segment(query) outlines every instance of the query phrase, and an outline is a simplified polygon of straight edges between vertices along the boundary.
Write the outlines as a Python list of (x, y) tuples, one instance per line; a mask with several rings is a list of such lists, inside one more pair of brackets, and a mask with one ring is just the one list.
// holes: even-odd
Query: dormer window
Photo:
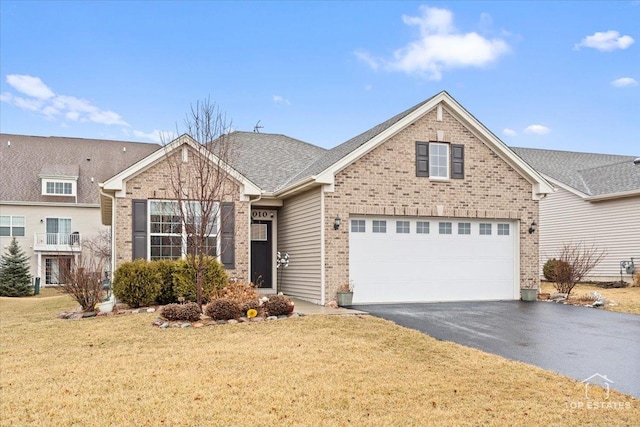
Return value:
[(49, 179), (42, 179), (42, 195), (63, 196), (76, 196), (76, 182), (74, 181), (57, 180)]
[(79, 175), (79, 167), (74, 165), (45, 164), (42, 168), (39, 176), (41, 180), (41, 194), (45, 196), (52, 196), (73, 197), (77, 196), (77, 182)]

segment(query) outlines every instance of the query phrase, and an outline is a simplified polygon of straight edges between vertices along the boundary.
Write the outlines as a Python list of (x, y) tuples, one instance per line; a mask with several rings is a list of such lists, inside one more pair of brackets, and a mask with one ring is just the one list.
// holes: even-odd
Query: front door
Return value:
[(254, 220), (251, 225), (251, 281), (259, 288), (267, 288), (271, 289), (273, 285), (272, 275), (273, 271), (272, 230), (272, 221), (260, 220)]

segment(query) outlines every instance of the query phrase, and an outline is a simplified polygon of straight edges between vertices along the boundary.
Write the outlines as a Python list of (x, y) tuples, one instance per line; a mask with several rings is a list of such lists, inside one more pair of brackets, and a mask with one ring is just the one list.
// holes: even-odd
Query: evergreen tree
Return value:
[(27, 296), (32, 294), (31, 277), (29, 273), (29, 258), (20, 248), (14, 237), (8, 248), (8, 253), (3, 254), (0, 263), (0, 296), (18, 297), (23, 296)]

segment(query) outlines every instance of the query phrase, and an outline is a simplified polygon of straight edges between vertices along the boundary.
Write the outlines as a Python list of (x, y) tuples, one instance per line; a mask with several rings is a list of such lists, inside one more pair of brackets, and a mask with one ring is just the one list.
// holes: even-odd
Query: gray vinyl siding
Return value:
[(316, 303), (321, 303), (321, 196), (320, 189), (315, 189), (286, 199), (278, 215), (278, 250), (282, 253), (287, 252), (290, 257), (289, 266), (281, 272), (277, 271), (279, 279), (279, 290), (288, 295)]
[[(597, 248), (606, 250), (605, 259), (589, 274), (588, 280), (620, 280), (620, 261), (636, 257), (636, 266), (640, 267), (640, 196), (592, 203), (562, 188), (558, 188), (556, 193), (551, 194), (540, 202), (540, 263), (541, 267), (547, 259), (558, 256), (557, 255), (564, 242), (583, 242), (588, 245), (595, 244)], [(623, 279), (631, 282), (631, 276), (624, 274)]]

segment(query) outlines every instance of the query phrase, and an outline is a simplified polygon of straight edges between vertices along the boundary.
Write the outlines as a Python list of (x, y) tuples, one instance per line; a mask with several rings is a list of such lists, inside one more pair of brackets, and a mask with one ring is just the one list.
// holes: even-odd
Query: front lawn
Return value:
[(38, 298), (0, 299), (0, 425), (114, 426), (145, 425), (195, 426), (208, 425), (355, 425), (471, 425), (639, 425), (640, 409), (637, 399), (612, 391), (609, 401), (624, 402), (621, 408), (588, 409), (583, 384), (546, 371), (451, 343), (438, 341), (422, 334), (370, 316), (313, 316), (268, 322), (166, 330), (150, 327), (157, 314), (122, 315), (73, 321), (56, 319), (57, 314), (76, 305), (65, 295)]
[[(579, 284), (571, 291), (570, 298), (577, 298), (583, 295), (588, 295), (594, 292), (601, 294), (606, 300), (606, 304), (603, 308), (607, 310), (635, 314), (640, 314), (640, 287), (612, 288), (609, 289), (601, 288), (591, 284)], [(556, 292), (556, 290), (551, 282), (541, 282), (541, 292), (550, 293)], [(614, 302), (614, 305), (609, 304)]]

